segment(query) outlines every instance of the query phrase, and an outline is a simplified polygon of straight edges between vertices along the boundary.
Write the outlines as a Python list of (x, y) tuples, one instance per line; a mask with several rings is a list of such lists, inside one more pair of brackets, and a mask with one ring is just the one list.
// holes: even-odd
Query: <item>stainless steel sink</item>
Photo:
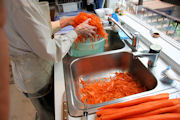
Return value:
[(131, 74), (133, 78), (139, 81), (142, 85), (146, 87), (147, 90), (151, 90), (156, 87), (157, 83), (157, 81), (156, 79), (148, 69), (137, 59), (130, 53), (126, 52), (121, 52), (117, 53), (104, 55), (101, 55), (92, 57), (88, 57), (72, 61), (70, 68), (71, 72), (71, 82), (74, 83), (73, 86), (73, 93), (76, 97), (74, 98), (78, 98), (75, 100), (80, 102), (80, 96), (79, 87), (81, 86), (79, 82), (80, 78), (81, 78), (84, 80), (89, 80), (87, 79), (94, 80), (99, 80), (105, 78), (103, 77), (107, 77), (112, 73), (119, 72), (123, 72), (125, 71)]
[(133, 75), (133, 77), (141, 82), (147, 89), (147, 91), (133, 95), (113, 100), (98, 104), (94, 104), (94, 105), (87, 104), (89, 114), (96, 112), (97, 108), (105, 105), (124, 101), (128, 99), (132, 99), (138, 97), (138, 96), (144, 94), (142, 95), (148, 94), (148, 91), (152, 91), (153, 89), (157, 87), (157, 81), (155, 77), (153, 75), (140, 61), (140, 60), (133, 56), (133, 54), (129, 52), (125, 52), (115, 51), (113, 53), (109, 52), (107, 52), (97, 55), (86, 57), (81, 58), (73, 59), (70, 57), (65, 57), (64, 69), (65, 77), (65, 83), (68, 105), (69, 114), (72, 116), (76, 116), (77, 117), (82, 115), (84, 107), (84, 104), (80, 101), (80, 97), (79, 86), (80, 88), (79, 78), (83, 78), (85, 80), (89, 79), (87, 78), (94, 79), (100, 79), (106, 77), (110, 74), (108, 73), (117, 72), (121, 72), (126, 71)]
[[(79, 82), (79, 78), (81, 77), (85, 80), (89, 79), (87, 78), (94, 79), (100, 79), (106, 77), (110, 74), (108, 73), (117, 72), (121, 72), (126, 71), (132, 74), (134, 78), (139, 80), (147, 89), (147, 91), (140, 93), (113, 100), (105, 102), (98, 104), (91, 105), (89, 104), (86, 105), (88, 114), (92, 114), (96, 112), (99, 107), (109, 104), (117, 103), (118, 102), (122, 102), (140, 97), (154, 94), (162, 91), (167, 90), (172, 88), (172, 86), (162, 84), (156, 75), (157, 71), (159, 71), (159, 68), (155, 67), (154, 69), (149, 69), (144, 66), (144, 61), (143, 61), (138, 58), (133, 56), (131, 52), (131, 50), (125, 42), (120, 40), (117, 38), (118, 36), (114, 38), (112, 37), (114, 33), (108, 30), (109, 34), (110, 40), (111, 41), (113, 40), (117, 42), (111, 42), (107, 48), (105, 48), (105, 52), (98, 54), (85, 57), (81, 58), (76, 58), (69, 55), (66, 55), (64, 59), (63, 60), (63, 65), (64, 73), (65, 85), (67, 100), (68, 109), (69, 115), (73, 116), (74, 117), (78, 117), (83, 115), (83, 110), (86, 106), (80, 101)], [(145, 61), (147, 61), (146, 58)]]

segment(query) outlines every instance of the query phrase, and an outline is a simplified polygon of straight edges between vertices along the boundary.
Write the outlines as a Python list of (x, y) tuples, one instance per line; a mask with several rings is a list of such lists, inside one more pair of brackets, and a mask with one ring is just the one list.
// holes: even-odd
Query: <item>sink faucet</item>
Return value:
[(139, 35), (139, 32), (135, 32), (131, 35), (133, 36), (132, 43), (132, 47), (133, 47), (137, 50), (139, 46), (139, 37), (138, 39)]
[[(156, 64), (159, 54), (161, 50), (161, 46), (154, 44), (150, 46), (150, 51), (146, 52), (147, 53), (141, 52), (133, 52), (134, 56), (137, 57), (147, 57), (149, 58), (148, 62), (148, 66), (151, 67), (157, 66), (156, 65)], [(131, 46), (137, 50), (137, 49), (139, 45), (139, 41), (138, 36), (139, 36), (139, 32), (135, 32), (132, 34), (130, 33), (121, 26), (120, 23), (119, 23), (114, 19), (112, 17), (108, 17), (108, 21), (111, 21), (112, 22), (120, 28), (132, 41), (132, 45)]]
[(159, 56), (159, 54), (162, 48), (161, 47), (161, 46), (154, 44), (153, 43), (150, 47), (150, 51), (143, 52), (145, 51), (141, 52), (133, 52), (133, 55), (136, 57), (148, 57), (149, 58), (148, 63), (148, 67), (152, 67), (156, 66), (157, 61)]
[(152, 67), (156, 66), (157, 58), (158, 60), (159, 53), (150, 53), (146, 52), (148, 53), (138, 52), (133, 52), (133, 55), (136, 57), (149, 57), (148, 63), (148, 67)]
[(139, 36), (139, 32), (130, 33), (121, 26), (121, 24), (111, 17), (108, 17), (108, 21), (110, 21), (114, 23), (114, 25), (117, 25), (129, 38), (130, 39), (132, 40), (132, 45), (131, 46), (135, 48), (136, 49), (137, 49), (139, 45), (139, 41), (138, 36)]

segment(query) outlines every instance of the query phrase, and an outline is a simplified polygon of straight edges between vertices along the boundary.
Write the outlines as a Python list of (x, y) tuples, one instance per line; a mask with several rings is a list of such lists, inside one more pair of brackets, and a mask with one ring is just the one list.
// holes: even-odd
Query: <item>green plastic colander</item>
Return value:
[(87, 43), (78, 43), (77, 48), (75, 48), (75, 44), (73, 43), (70, 50), (72, 56), (76, 57), (80, 57), (85, 56), (96, 54), (104, 52), (105, 39), (104, 38), (100, 38), (100, 39), (94, 42), (93, 41), (93, 46), (92, 48), (92, 43), (91, 43), (89, 38), (86, 42)]

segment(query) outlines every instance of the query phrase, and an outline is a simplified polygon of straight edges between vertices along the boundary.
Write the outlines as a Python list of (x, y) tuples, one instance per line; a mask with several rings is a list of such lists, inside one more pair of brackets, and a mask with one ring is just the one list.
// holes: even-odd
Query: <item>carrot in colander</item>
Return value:
[[(100, 39), (100, 37), (105, 38), (107, 44), (108, 37), (107, 39), (107, 35), (108, 36), (104, 29), (101, 21), (99, 17), (98, 18), (95, 14), (83, 13), (85, 12), (81, 12), (74, 18), (73, 27), (77, 27), (77, 26), (85, 21), (90, 18), (92, 19), (89, 21), (89, 25), (94, 26), (98, 29), (95, 30), (96, 34), (97, 35), (93, 35), (94, 39), (90, 39), (90, 40), (92, 44), (92, 48), (93, 46), (93, 42), (94, 42)], [(77, 47), (77, 45), (79, 42), (84, 43), (88, 40), (87, 37), (82, 37), (80, 34), (75, 41), (75, 47)]]

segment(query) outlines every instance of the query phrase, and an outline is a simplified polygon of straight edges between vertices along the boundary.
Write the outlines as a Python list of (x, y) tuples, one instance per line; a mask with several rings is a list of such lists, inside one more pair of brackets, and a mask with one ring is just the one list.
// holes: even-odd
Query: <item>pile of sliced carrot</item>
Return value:
[[(81, 12), (74, 18), (73, 27), (77, 27), (77, 26), (85, 21), (90, 18), (92, 19), (89, 21), (89, 25), (94, 26), (98, 29), (95, 29), (96, 35), (94, 35), (94, 39), (92, 38), (90, 39), (93, 46), (93, 42), (100, 39), (100, 37), (105, 38), (106, 40), (106, 44), (107, 42), (107, 34), (104, 29), (101, 21), (99, 17), (98, 18), (95, 14), (83, 13), (85, 12)], [(76, 40), (75, 43), (78, 44), (79, 42), (84, 43), (86, 42), (87, 38), (82, 37), (84, 36), (79, 35)]]
[(161, 94), (150, 96), (148, 96), (140, 98), (125, 102), (107, 105), (108, 106), (104, 106), (98, 109), (99, 111), (96, 112), (97, 117), (98, 116), (97, 120), (180, 120), (180, 99), (169, 99), (169, 94), (167, 93), (163, 93)]
[(81, 101), (84, 103), (87, 98), (87, 104), (96, 104), (115, 99), (131, 95), (142, 92), (146, 91), (146, 88), (140, 84), (141, 83), (134, 79), (133, 79), (131, 75), (128, 73), (120, 73), (116, 72), (114, 77), (106, 78), (105, 78), (102, 80), (94, 80), (93, 82), (89, 80), (86, 81), (80, 80), (80, 83), (83, 87), (80, 88), (81, 95)]

